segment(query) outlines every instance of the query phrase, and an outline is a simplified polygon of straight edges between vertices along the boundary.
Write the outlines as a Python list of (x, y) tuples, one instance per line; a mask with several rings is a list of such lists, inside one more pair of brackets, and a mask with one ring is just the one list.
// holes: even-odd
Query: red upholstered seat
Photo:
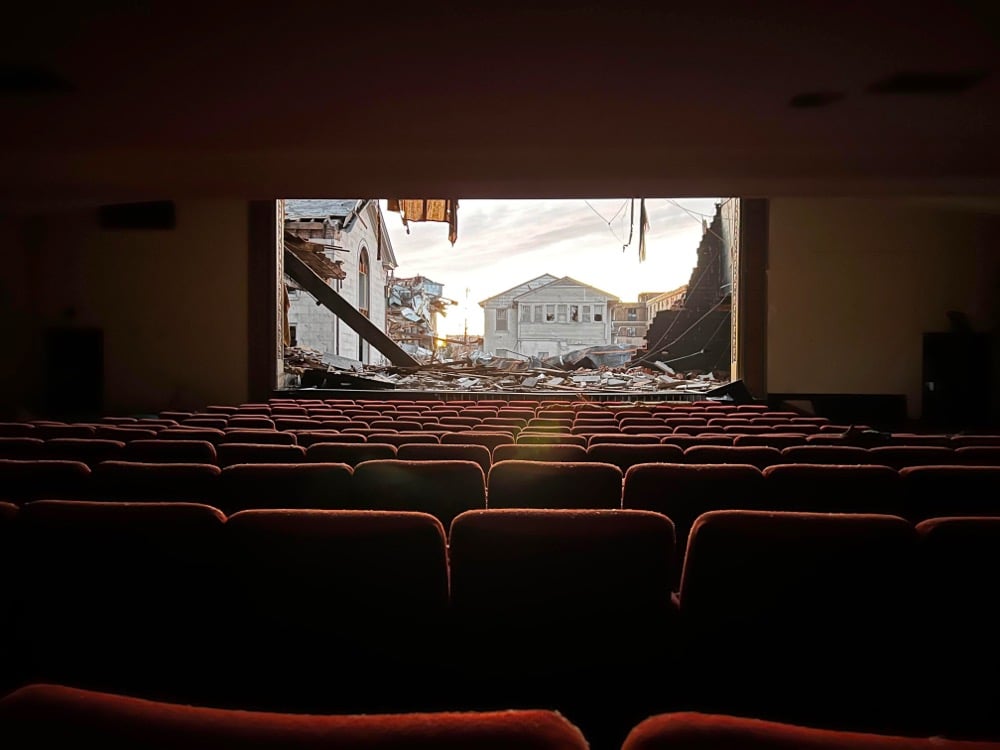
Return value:
[(829, 726), (888, 727), (923, 719), (913, 708), (922, 689), (918, 661), (913, 659), (909, 634), (920, 621), (914, 589), (916, 535), (912, 525), (902, 518), (887, 515), (718, 510), (700, 515), (690, 532), (680, 587), (680, 604), (689, 674), (686, 696), (694, 704), (737, 715), (781, 717), (785, 721)]
[(306, 460), (306, 449), (298, 445), (280, 445), (261, 443), (221, 443), (217, 446), (218, 462), (221, 467), (241, 463), (285, 463), (302, 462)]
[(454, 689), (444, 673), (445, 619), (448, 607), (448, 577), (445, 531), (439, 520), (426, 513), (361, 510), (248, 510), (231, 515), (225, 526), (226, 590), (219, 593), (229, 616), (226, 653), (219, 654), (227, 679), (225, 695), (246, 705), (295, 705), (301, 711), (346, 712), (390, 705), (415, 711), (419, 706), (440, 705), (436, 692)]
[(615, 464), (625, 473), (630, 466), (641, 463), (677, 463), (683, 461), (683, 449), (677, 446), (661, 444), (596, 443), (587, 448), (587, 460)]
[(730, 446), (698, 445), (686, 448), (684, 452), (685, 462), (695, 464), (723, 463), (750, 464), (762, 469), (768, 466), (782, 462), (781, 451), (777, 448), (769, 446)]
[(387, 459), (365, 461), (355, 465), (351, 491), (352, 507), (361, 509), (407, 511), (418, 511), (434, 515), (447, 530), (454, 517), (467, 510), (486, 508), (486, 485), (485, 474), (478, 462), (461, 460), (409, 460)]
[(92, 487), (92, 497), (103, 500), (128, 501), (180, 501), (212, 504), (216, 498), (217, 480), (221, 471), (217, 465), (202, 463), (162, 463), (119, 461), (104, 461), (94, 468)]
[(319, 442), (311, 444), (306, 450), (306, 460), (310, 462), (333, 463), (343, 463), (354, 466), (364, 461), (395, 458), (397, 454), (396, 446), (388, 443), (369, 442), (362, 443)]
[(401, 460), (464, 460), (475, 461), (483, 470), (485, 476), (488, 472), (492, 461), (489, 447), (481, 445), (464, 444), (427, 444), (405, 443), (397, 448), (397, 458)]
[(331, 750), (351, 748), (381, 750), (588, 750), (588, 743), (579, 729), (555, 711), (535, 709), (457, 712), (337, 715), (282, 714), (181, 705), (52, 685), (30, 685), (0, 699), (0, 743), (8, 750), (47, 747), (99, 747), (108, 750), (218, 750), (225, 747), (229, 750)]
[(6, 501), (18, 504), (37, 499), (87, 499), (92, 489), (91, 470), (84, 462), (52, 459), (32, 460), (0, 459), (0, 501)]
[(966, 741), (936, 737), (918, 737), (826, 729), (744, 717), (691, 712), (677, 712), (652, 716), (637, 724), (621, 746), (622, 750), (1000, 750), (1000, 741)]
[(509, 460), (558, 461), (589, 461), (586, 448), (577, 443), (572, 443), (552, 440), (552, 442), (543, 441), (539, 442), (532, 441), (523, 443), (498, 445), (493, 450), (493, 461)]
[(180, 691), (193, 698), (198, 692), (191, 674), (208, 677), (216, 645), (208, 634), (219, 633), (216, 607), (220, 576), (216, 563), (221, 550), (224, 515), (215, 508), (193, 503), (131, 503), (75, 501), (37, 501), (21, 507), (17, 520), (20, 543), (20, 603), (16, 620), (16, 639), (25, 681), (50, 681), (93, 686), (130, 693), (165, 695)]
[(161, 439), (137, 440), (126, 444), (121, 454), (121, 460), (136, 462), (165, 463), (196, 463), (213, 464), (217, 463), (217, 454), (215, 445), (207, 440)]
[(643, 676), (650, 675), (661, 686), (672, 681), (667, 658), (675, 643), (673, 608), (668, 587), (672, 577), (674, 534), (670, 520), (658, 513), (616, 510), (487, 510), (465, 512), (453, 521), (450, 534), (452, 612), (458, 632), (452, 653), (458, 663), (458, 683), (473, 687), (498, 705), (543, 705), (558, 710), (575, 722), (596, 747), (611, 747), (625, 735), (618, 723), (653, 688)]
[(620, 468), (612, 464), (591, 462), (563, 462), (508, 460), (494, 463), (487, 477), (488, 508), (529, 508), (620, 509), (623, 473)]
[(350, 509), (352, 467), (345, 463), (317, 463), (272, 464), (266, 463), (232, 465), (223, 468), (219, 479), (215, 505), (228, 514), (250, 509)]
[(902, 489), (897, 470), (881, 465), (780, 464), (765, 468), (763, 472), (766, 510), (804, 511), (826, 513), (880, 513), (894, 515), (903, 515)]

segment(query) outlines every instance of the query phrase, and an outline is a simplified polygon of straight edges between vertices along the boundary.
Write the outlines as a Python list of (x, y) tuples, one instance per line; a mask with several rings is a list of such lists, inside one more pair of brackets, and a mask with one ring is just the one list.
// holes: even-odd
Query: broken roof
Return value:
[(286, 199), (284, 202), (286, 219), (291, 220), (306, 218), (344, 218), (356, 210), (362, 201), (358, 199)]
[(490, 302), (502, 297), (508, 296), (512, 299), (525, 293), (541, 287), (558, 280), (554, 275), (546, 273), (531, 280), (518, 285), (498, 294), (481, 301), (477, 304), (483, 306)]
[(284, 234), (284, 247), (301, 260), (320, 277), (326, 280), (331, 279), (345, 279), (347, 275), (339, 261), (334, 261), (327, 257), (323, 250), (323, 246), (300, 238), (287, 231)]

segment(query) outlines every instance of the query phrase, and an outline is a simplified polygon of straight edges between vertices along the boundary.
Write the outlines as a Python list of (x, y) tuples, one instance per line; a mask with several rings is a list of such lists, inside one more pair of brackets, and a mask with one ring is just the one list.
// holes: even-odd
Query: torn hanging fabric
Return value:
[(409, 234), (409, 221), (420, 222), (426, 221), (445, 222), (449, 224), (449, 240), (453, 246), (457, 239), (457, 219), (458, 199), (387, 199), (387, 210), (401, 213), (404, 226)]

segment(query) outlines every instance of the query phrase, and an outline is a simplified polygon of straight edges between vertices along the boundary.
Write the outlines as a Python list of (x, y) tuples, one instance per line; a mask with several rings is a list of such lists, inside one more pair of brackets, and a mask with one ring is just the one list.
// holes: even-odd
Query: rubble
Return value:
[(433, 357), (435, 345), (436, 332), (434, 318), (436, 314), (445, 315), (448, 307), (458, 303), (442, 296), (444, 286), (421, 276), (394, 279), (389, 287), (387, 320), (388, 324), (387, 335), (415, 358), (424, 360)]
[[(400, 367), (388, 365), (362, 365), (360, 370), (324, 361), (322, 354), (317, 352), (301, 352), (312, 355), (307, 359), (303, 358), (301, 386), (331, 389), (391, 389), (425, 391), (462, 391), (466, 392), (590, 394), (599, 393), (661, 394), (666, 393), (701, 393), (728, 382), (728, 373), (695, 371), (677, 372), (669, 376), (658, 367), (635, 366), (583, 368), (568, 370), (546, 367), (529, 360), (494, 357), (469, 357), (459, 361), (428, 363), (413, 367)], [(286, 357), (286, 361), (300, 362)]]

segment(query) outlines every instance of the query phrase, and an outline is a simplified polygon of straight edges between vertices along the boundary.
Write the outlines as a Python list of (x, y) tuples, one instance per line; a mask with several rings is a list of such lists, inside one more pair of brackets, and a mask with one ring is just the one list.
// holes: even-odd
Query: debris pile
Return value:
[(459, 361), (431, 363), (412, 368), (405, 368), (387, 365), (364, 365), (361, 370), (325, 364), (319, 370), (304, 374), (301, 386), (329, 389), (392, 389), (421, 391), (524, 392), (580, 393), (702, 393), (729, 381), (728, 372), (679, 371), (659, 361), (652, 366), (590, 367), (575, 366), (547, 367), (536, 360), (503, 358), (481, 354)]

